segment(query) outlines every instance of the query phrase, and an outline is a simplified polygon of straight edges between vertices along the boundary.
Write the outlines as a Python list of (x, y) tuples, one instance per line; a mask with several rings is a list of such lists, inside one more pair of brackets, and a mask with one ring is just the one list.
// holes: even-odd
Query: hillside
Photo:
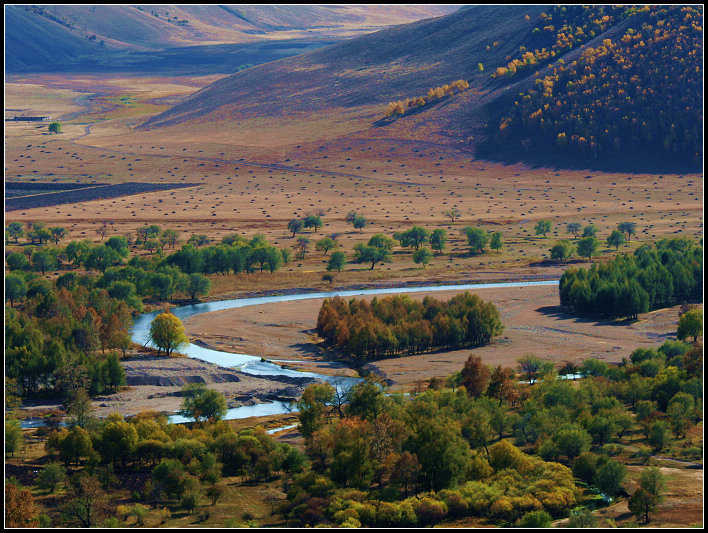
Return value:
[(85, 66), (105, 70), (116, 58), (121, 59), (119, 52), (152, 52), (172, 48), (306, 39), (310, 41), (339, 39), (373, 31), (392, 24), (399, 24), (452, 12), (458, 6), (393, 6), (387, 7), (333, 6), (203, 5), (182, 6), (130, 5), (60, 5), (22, 6), (5, 6), (6, 26), (6, 68), (8, 72), (47, 71)]
[[(145, 126), (150, 128), (176, 124), (199, 118), (200, 122), (216, 122), (235, 116), (277, 115), (287, 111), (310, 111), (338, 107), (351, 107), (386, 103), (391, 100), (419, 93), (433, 86), (459, 78), (469, 79), (472, 86), (491, 86), (490, 79), (477, 71), (477, 61), (498, 62), (518, 48), (521, 36), (531, 27), (524, 15), (538, 16), (543, 9), (531, 6), (480, 6), (463, 9), (447, 16), (394, 27), (327, 47), (310, 53), (259, 66), (223, 79), (204, 89), (174, 108), (148, 121)], [(490, 53), (485, 49), (494, 42), (498, 43)], [(253, 91), (254, 87), (268, 88), (264, 91)]]
[[(610, 155), (618, 161), (633, 153), (635, 162), (645, 161), (649, 153), (666, 163), (695, 165), (701, 158), (701, 8), (637, 8), (602, 6), (473, 6), (439, 18), (393, 27), (304, 54), (248, 69), (214, 83), (173, 108), (145, 122), (144, 130), (187, 123), (209, 124), (218, 129), (223, 121), (259, 116), (284, 116), (296, 113), (314, 113), (342, 108), (368, 118), (372, 135), (406, 138), (416, 129), (420, 138), (433, 134), (473, 148), (486, 158), (544, 161), (553, 159), (568, 164), (606, 164), (601, 156)], [(464, 80), (465, 91), (442, 90), (455, 80)], [(436, 86), (440, 95), (425, 100)], [(398, 101), (387, 113), (383, 105)], [(382, 106), (378, 117), (370, 112), (378, 106)]]

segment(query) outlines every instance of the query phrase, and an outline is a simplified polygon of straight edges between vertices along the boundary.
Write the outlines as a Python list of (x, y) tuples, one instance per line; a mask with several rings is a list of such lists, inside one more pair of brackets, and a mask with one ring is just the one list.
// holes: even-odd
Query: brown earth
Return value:
[[(514, 367), (518, 359), (529, 353), (558, 363), (569, 362), (578, 363), (590, 357), (613, 363), (619, 362), (637, 348), (655, 347), (675, 333), (678, 316), (678, 307), (646, 313), (636, 322), (602, 322), (577, 318), (564, 313), (559, 308), (557, 286), (539, 286), (522, 288), (480, 289), (474, 292), (498, 306), (505, 328), (504, 333), (490, 345), (473, 349), (436, 352), (377, 361), (368, 365), (394, 382), (393, 388), (406, 389), (419, 382), (435, 376), (445, 377), (461, 369), (470, 354), (480, 356), (487, 364)], [(201, 340), (222, 350), (259, 355), (275, 361), (303, 360), (307, 363), (287, 364), (295, 368), (312, 369), (333, 356), (316, 344), (320, 341), (315, 332), (317, 316), (322, 299), (259, 305), (198, 315), (186, 320), (185, 325), (189, 336)], [(445, 300), (462, 291), (411, 293), (410, 297), (419, 301), (427, 295)]]

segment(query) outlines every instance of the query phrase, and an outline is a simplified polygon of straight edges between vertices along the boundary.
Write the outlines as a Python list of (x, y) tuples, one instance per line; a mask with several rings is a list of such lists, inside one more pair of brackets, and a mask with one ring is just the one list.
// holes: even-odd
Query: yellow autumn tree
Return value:
[(168, 356), (180, 346), (188, 342), (184, 327), (179, 318), (167, 311), (165, 311), (156, 317), (153, 321), (150, 327), (150, 341), (160, 350), (165, 350)]

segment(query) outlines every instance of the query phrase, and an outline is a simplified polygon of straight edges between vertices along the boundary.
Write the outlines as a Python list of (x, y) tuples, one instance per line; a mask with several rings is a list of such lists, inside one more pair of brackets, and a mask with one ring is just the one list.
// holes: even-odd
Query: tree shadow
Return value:
[(572, 320), (576, 323), (594, 323), (595, 326), (626, 326), (637, 322), (637, 320), (628, 318), (620, 320), (618, 319), (610, 319), (599, 317), (578, 316), (565, 310), (560, 306), (546, 306), (535, 309), (535, 311), (547, 316), (552, 317), (558, 320)]

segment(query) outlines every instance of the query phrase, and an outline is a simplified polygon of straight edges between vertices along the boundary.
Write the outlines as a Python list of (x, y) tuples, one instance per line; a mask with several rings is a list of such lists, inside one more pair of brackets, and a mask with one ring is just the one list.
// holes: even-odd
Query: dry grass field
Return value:
[[(349, 265), (336, 278), (336, 283), (415, 278), (448, 279), (482, 273), (544, 273), (549, 269), (539, 265), (556, 239), (568, 238), (565, 223), (595, 224), (603, 240), (620, 221), (636, 221), (639, 233), (625, 251), (644, 241), (676, 236), (702, 238), (702, 180), (700, 175), (604, 173), (599, 171), (534, 168), (475, 160), (471, 154), (452, 145), (385, 137), (370, 124), (378, 109), (355, 108), (347, 116), (336, 112), (255, 119), (234, 119), (233, 128), (211, 132), (206, 123), (146, 132), (134, 130), (139, 121), (215, 79), (211, 77), (115, 77), (39, 75), (12, 78), (7, 85), (7, 109), (23, 109), (26, 114), (47, 113), (63, 121), (63, 134), (49, 135), (45, 125), (6, 122), (6, 180), (27, 181), (200, 183), (191, 188), (10, 212), (6, 221), (42, 221), (66, 226), (70, 237), (98, 240), (95, 229), (107, 221), (113, 234), (131, 234), (141, 225), (154, 223), (180, 231), (182, 240), (197, 232), (216, 240), (229, 233), (264, 234), (279, 247), (290, 247), (294, 242), (286, 227), (291, 218), (322, 212), (324, 225), (318, 233), (305, 232), (312, 241), (334, 233), (346, 253), (375, 233), (391, 234), (416, 224), (448, 230), (448, 250), (424, 270), (412, 262), (411, 252), (397, 249), (392, 263), (369, 272), (365, 266)], [(304, 282), (318, 284), (328, 259), (311, 249), (304, 261), (291, 263), (278, 274), (262, 279), (214, 280), (214, 294)], [(460, 230), (468, 224), (504, 233), (503, 252), (470, 257)], [(360, 232), (345, 223), (346, 214), (353, 210), (365, 215), (370, 224)], [(533, 226), (540, 219), (552, 220), (554, 228), (547, 238), (536, 237)], [(453, 225), (442, 213), (456, 207), (462, 214)], [(615, 252), (603, 246), (602, 256)]]

